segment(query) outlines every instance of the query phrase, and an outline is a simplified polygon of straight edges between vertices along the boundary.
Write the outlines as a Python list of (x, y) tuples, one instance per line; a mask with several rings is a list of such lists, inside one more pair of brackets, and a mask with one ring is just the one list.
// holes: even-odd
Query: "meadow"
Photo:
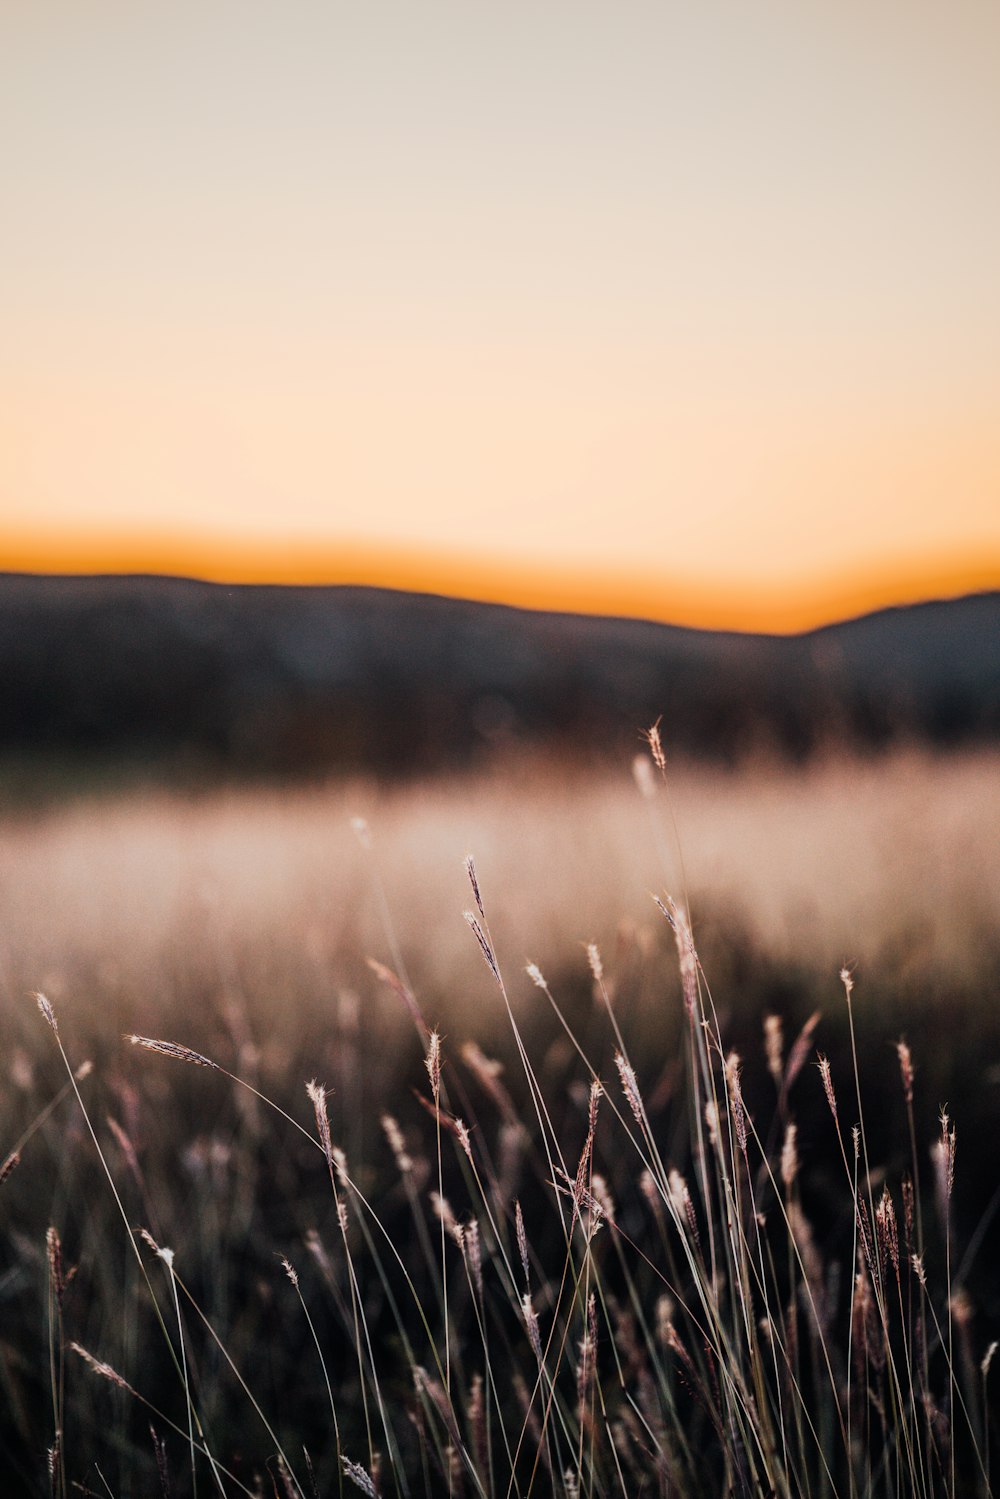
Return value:
[(990, 752), (820, 760), (796, 772), (764, 761), (729, 772), (655, 762), (643, 751), (636, 765), (601, 771), (515, 758), (473, 775), (391, 786), (361, 779), (306, 787), (228, 787), (189, 795), (152, 789), (6, 807), (0, 827), (0, 983), (2, 987), (0, 1449), (10, 1494), (627, 1494), (989, 1494), (993, 1345), (1000, 1332), (995, 1136), (1000, 1112), (1000, 761)]

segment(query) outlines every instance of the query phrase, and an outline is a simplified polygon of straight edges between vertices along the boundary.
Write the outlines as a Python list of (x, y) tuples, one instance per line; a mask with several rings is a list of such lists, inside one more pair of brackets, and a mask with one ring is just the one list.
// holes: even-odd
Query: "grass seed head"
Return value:
[(413, 1161), (407, 1150), (404, 1137), (396, 1119), (388, 1114), (384, 1114), (381, 1119), (381, 1123), (398, 1169), (401, 1175), (408, 1175), (413, 1169)]
[(670, 1346), (670, 1334), (676, 1309), (675, 1301), (668, 1294), (661, 1294), (657, 1299), (655, 1307), (655, 1329), (657, 1340), (661, 1346), (665, 1348)]
[(448, 1200), (436, 1191), (431, 1191), (430, 1200), (433, 1212), (442, 1225), (445, 1231), (460, 1248), (464, 1249), (464, 1231), (455, 1216)]
[(377, 1499), (377, 1491), (370, 1475), (363, 1466), (342, 1455), (341, 1460), (344, 1476), (350, 1480), (355, 1486), (372, 1499)]
[(634, 1070), (621, 1053), (617, 1052), (615, 1056), (615, 1063), (620, 1077), (623, 1090), (636, 1121), (642, 1126), (643, 1120), (643, 1114), (642, 1103)]
[(609, 1223), (614, 1224), (616, 1217), (616, 1208), (615, 1201), (606, 1179), (601, 1173), (593, 1173), (591, 1180), (591, 1190), (594, 1198), (599, 1205), (603, 1216)]
[(835, 1122), (838, 1118), (837, 1102), (834, 1089), (829, 1059), (824, 1055), (820, 1055), (817, 1063), (820, 1073), (826, 1099)]
[(945, 1109), (941, 1109), (940, 1118), (940, 1135), (931, 1148), (939, 1206), (943, 1219), (947, 1214), (954, 1184), (956, 1141), (956, 1132)]
[(99, 1360), (77, 1342), (71, 1342), (68, 1347), (85, 1362), (92, 1371), (116, 1386), (136, 1397), (136, 1392), (120, 1374), (109, 1365)]
[(332, 1171), (334, 1164), (334, 1157), (327, 1106), (327, 1090), (313, 1079), (305, 1084), (308, 1096), (313, 1105), (321, 1146), (329, 1167)]
[(661, 740), (660, 727), (661, 718), (657, 720), (651, 727), (645, 731), (645, 737), (654, 763), (659, 771), (665, 775), (666, 771), (666, 762)]
[(895, 1271), (898, 1273), (899, 1265), (899, 1251), (898, 1228), (894, 1205), (887, 1186), (883, 1186), (883, 1195), (876, 1208), (876, 1224), (883, 1261), (891, 1260)]
[(526, 1285), (530, 1283), (530, 1276), (528, 1250), (524, 1221), (520, 1201), (515, 1201), (515, 1225), (516, 1239)]
[(486, 935), (484, 930), (474, 913), (466, 911), (463, 915), (470, 927), (479, 945), (485, 960), (497, 984), (502, 988), (502, 981), (497, 962), (490, 942)]
[(435, 1028), (430, 1035), (425, 1060), (425, 1067), (430, 1081), (432, 1093), (436, 1103), (440, 1096), (441, 1074), (441, 1045), (439, 1032)]
[(897, 1052), (905, 1101), (908, 1106), (913, 1103), (913, 1088), (914, 1072), (910, 1047), (901, 1039), (897, 1044)]
[(188, 1047), (168, 1041), (127, 1033), (123, 1038), (132, 1045), (193, 1065), (214, 1070), (221, 1070), (215, 1062)]
[(531, 1294), (526, 1291), (521, 1298), (521, 1308), (532, 1349), (540, 1365), (543, 1359), (543, 1352), (539, 1325), (537, 1315), (533, 1308)]
[(790, 1120), (786, 1127), (781, 1153), (780, 1172), (782, 1180), (786, 1188), (790, 1188), (798, 1175), (799, 1167), (799, 1160), (797, 1148), (797, 1125)]
[(482, 1267), (482, 1245), (478, 1221), (474, 1217), (469, 1219), (464, 1226), (464, 1236), (463, 1251), (471, 1270), (473, 1281), (481, 1301), (483, 1297), (484, 1289)]
[(472, 1162), (472, 1156), (471, 1139), (469, 1129), (461, 1118), (456, 1117), (454, 1121), (454, 1133), (468, 1159)]
[(65, 1288), (61, 1243), (58, 1232), (54, 1226), (50, 1226), (47, 1231), (46, 1238), (46, 1246), (50, 1283), (57, 1302), (61, 1307)]
[(473, 856), (471, 854), (466, 857), (465, 866), (479, 914), (485, 921), (485, 913), (477, 878)]
[(745, 1154), (747, 1149), (747, 1131), (746, 1114), (740, 1078), (740, 1057), (734, 1052), (730, 1052), (725, 1061), (725, 1075), (736, 1138), (740, 1151)]
[(58, 1025), (52, 1005), (43, 993), (37, 992), (33, 995), (38, 1007), (45, 1020), (58, 1039), (59, 1034)]
[(788, 1061), (784, 1076), (784, 1089), (787, 1094), (808, 1059), (811, 1048), (813, 1033), (821, 1018), (821, 1012), (817, 1010), (809, 1017), (792, 1046), (789, 1053)]

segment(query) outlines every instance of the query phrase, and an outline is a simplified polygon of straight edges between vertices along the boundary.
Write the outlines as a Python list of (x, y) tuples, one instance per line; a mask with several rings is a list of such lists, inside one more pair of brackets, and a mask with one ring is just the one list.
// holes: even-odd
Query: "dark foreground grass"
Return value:
[(682, 907), (660, 898), (661, 941), (642, 955), (588, 949), (550, 984), (536, 965), (510, 967), (491, 936), (488, 899), (470, 866), (468, 940), (484, 959), (465, 1034), (438, 1035), (387, 918), (384, 957), (367, 975), (383, 1002), (365, 1006), (345, 992), (325, 1022), (267, 1024), (232, 992), (218, 1014), (177, 1004), (177, 1033), (121, 1037), (93, 996), (85, 1012), (18, 997), (17, 1048), (4, 1113), (0, 1354), (4, 1494), (395, 1495), (932, 1495), (990, 1493), (992, 1352), (1000, 1320), (994, 1153), (996, 1022), (970, 992), (921, 996), (907, 1027), (908, 985), (873, 1002), (848, 970), (826, 984), (765, 965), (745, 942), (716, 940), (720, 992), (713, 996)]

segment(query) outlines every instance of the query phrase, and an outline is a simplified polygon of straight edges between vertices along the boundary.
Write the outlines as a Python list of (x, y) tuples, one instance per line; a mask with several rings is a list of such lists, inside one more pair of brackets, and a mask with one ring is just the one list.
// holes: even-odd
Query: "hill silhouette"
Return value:
[(833, 743), (869, 750), (908, 740), (940, 747), (1000, 739), (1000, 592), (897, 608), (793, 637), (712, 632), (633, 620), (541, 613), (431, 596), (352, 587), (233, 586), (161, 577), (54, 577), (0, 574), (0, 753), (6, 757), (81, 756), (187, 766), (223, 774), (302, 773), (363, 769), (383, 774), (422, 773), (468, 761), (502, 744), (544, 745), (578, 754), (617, 755), (636, 744), (636, 730), (663, 715), (665, 738), (674, 751), (733, 762), (760, 748), (797, 760)]

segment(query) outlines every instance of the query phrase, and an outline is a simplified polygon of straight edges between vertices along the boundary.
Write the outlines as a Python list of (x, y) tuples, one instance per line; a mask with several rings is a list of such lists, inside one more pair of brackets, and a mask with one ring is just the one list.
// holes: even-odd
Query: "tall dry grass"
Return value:
[[(1000, 1319), (1000, 1279), (990, 1265), (995, 1161), (977, 1138), (994, 1104), (987, 1005), (998, 894), (989, 821), (999, 798), (992, 760), (824, 766), (793, 782), (765, 769), (723, 782), (692, 770), (599, 782), (497, 779), (398, 794), (360, 785), (302, 794), (89, 804), (9, 825), (2, 834), (6, 1067), (0, 1341), (5, 1464), (11, 1493), (201, 1493), (874, 1495), (990, 1493), (992, 1351)], [(960, 1089), (942, 1117), (936, 1081), (950, 1076)], [(940, 1015), (946, 982), (962, 1014)], [(912, 1034), (896, 1048), (900, 1013)]]

